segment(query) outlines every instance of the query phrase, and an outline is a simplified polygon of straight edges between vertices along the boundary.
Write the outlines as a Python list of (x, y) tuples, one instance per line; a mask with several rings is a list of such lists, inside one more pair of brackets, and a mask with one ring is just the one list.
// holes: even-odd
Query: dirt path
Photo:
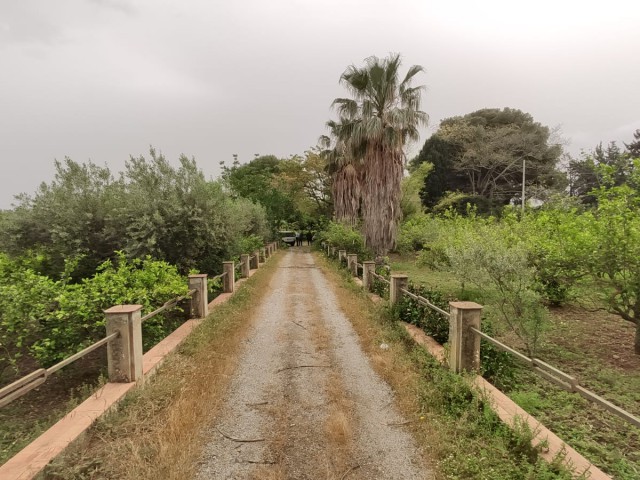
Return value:
[(203, 479), (424, 479), (431, 478), (410, 435), (402, 426), (403, 420), (395, 410), (392, 391), (375, 373), (361, 348), (352, 326), (337, 306), (337, 301), (325, 277), (315, 266), (313, 256), (305, 251), (292, 249), (287, 252), (271, 282), (271, 290), (258, 310), (254, 326), (248, 337), (223, 410), (216, 423), (211, 427), (197, 478)]

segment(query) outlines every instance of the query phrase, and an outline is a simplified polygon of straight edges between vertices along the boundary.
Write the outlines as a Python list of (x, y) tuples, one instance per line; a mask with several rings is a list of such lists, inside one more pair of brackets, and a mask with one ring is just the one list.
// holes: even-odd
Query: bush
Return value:
[(325, 229), (317, 234), (314, 243), (318, 245), (323, 242), (326, 242), (340, 250), (341, 249), (345, 250), (349, 253), (357, 254), (361, 258), (371, 258), (372, 254), (370, 250), (365, 247), (364, 238), (360, 232), (355, 228), (351, 226), (336, 222), (330, 222)]
[(416, 214), (401, 225), (398, 236), (396, 248), (399, 253), (405, 254), (416, 251), (420, 251), (424, 249), (426, 245), (433, 243), (437, 237), (438, 233), (437, 228), (437, 221), (430, 216), (425, 214)]
[[(109, 261), (103, 263), (94, 276), (79, 283), (69, 283), (70, 276), (77, 262), (67, 262), (67, 267), (61, 279), (56, 281), (30, 270), (17, 270), (18, 262), (13, 262), (4, 255), (0, 255), (0, 338), (2, 349), (0, 353), (0, 367), (15, 366), (21, 357), (31, 356), (44, 368), (67, 357), (93, 342), (105, 336), (104, 310), (116, 304), (142, 304), (144, 315), (176, 296), (187, 294), (187, 280), (177, 273), (177, 269), (165, 262), (149, 259), (128, 261), (121, 251), (115, 262)], [(176, 325), (171, 313), (157, 316), (144, 323), (144, 343), (147, 348), (166, 335)]]
[(449, 245), (446, 249), (451, 271), (464, 281), (474, 285), (483, 291), (483, 296), (488, 300), (486, 310), (492, 319), (511, 330), (521, 341), (530, 356), (534, 355), (539, 341), (548, 320), (547, 312), (540, 302), (540, 295), (536, 290), (535, 270), (529, 265), (528, 251), (522, 239), (512, 231), (506, 223), (501, 227), (493, 218), (485, 221), (474, 221), (472, 228), (459, 229), (456, 236), (451, 235)]
[(239, 238), (256, 236), (265, 239), (269, 234), (265, 209), (244, 198), (232, 198), (219, 182), (206, 180), (194, 160), (181, 156), (178, 167), (173, 166), (152, 148), (149, 159), (142, 157), (129, 159), (124, 172), (116, 179), (109, 170), (90, 163), (80, 164), (69, 159), (56, 163), (56, 176), (50, 184), (43, 184), (33, 196), (24, 195), (18, 199), (18, 207), (0, 216), (0, 250), (17, 257), (31, 250), (43, 253), (46, 259), (40, 272), (57, 279), (64, 269), (65, 260), (74, 257), (81, 258), (72, 280), (91, 277), (102, 262), (115, 258), (115, 251), (121, 250), (130, 258), (143, 258), (148, 255), (175, 265), (183, 275), (194, 268), (214, 275), (221, 272), (221, 262), (240, 254)]
[[(443, 344), (448, 342), (449, 332), (449, 319), (436, 311), (419, 303), (407, 296), (403, 296), (401, 300), (395, 308), (397, 318), (405, 322), (418, 326), (428, 335), (435, 339), (438, 343)], [(427, 299), (433, 304), (442, 309), (447, 311), (449, 307), (448, 303), (449, 299), (440, 291), (421, 285), (410, 283), (408, 290), (415, 294), (423, 297)]]

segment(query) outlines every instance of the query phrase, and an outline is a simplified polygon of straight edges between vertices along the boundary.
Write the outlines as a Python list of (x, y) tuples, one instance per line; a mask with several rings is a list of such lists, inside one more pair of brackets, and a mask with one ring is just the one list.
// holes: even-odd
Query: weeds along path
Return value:
[(403, 420), (397, 412), (392, 391), (373, 370), (350, 323), (337, 305), (337, 300), (323, 274), (316, 267), (312, 255), (301, 249), (292, 249), (287, 252), (271, 282), (270, 290), (257, 310), (255, 324), (247, 339), (220, 415), (208, 431), (209, 442), (204, 449), (197, 479), (427, 479), (431, 477), (410, 434), (403, 426)]

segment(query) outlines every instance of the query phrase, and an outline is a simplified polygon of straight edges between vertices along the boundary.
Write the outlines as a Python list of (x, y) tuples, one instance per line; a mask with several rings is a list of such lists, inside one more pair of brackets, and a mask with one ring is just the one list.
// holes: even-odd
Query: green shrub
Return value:
[(351, 226), (336, 222), (330, 222), (323, 231), (318, 232), (314, 242), (317, 246), (323, 242), (328, 243), (333, 246), (338, 250), (342, 249), (350, 253), (357, 254), (360, 259), (372, 258), (372, 254), (370, 250), (365, 247), (364, 238), (359, 230)]
[[(438, 343), (443, 344), (448, 341), (449, 333), (449, 319), (431, 308), (423, 305), (405, 295), (394, 309), (396, 314), (397, 318), (405, 322), (418, 326), (428, 335), (435, 339)], [(427, 299), (433, 304), (448, 312), (449, 307), (448, 303), (449, 299), (440, 291), (421, 285), (410, 283), (408, 289), (411, 292)]]
[(426, 214), (416, 214), (403, 223), (400, 227), (397, 240), (396, 250), (400, 253), (405, 254), (416, 251), (421, 251), (428, 245), (434, 242), (438, 235), (437, 222), (430, 216)]
[[(76, 262), (67, 262), (67, 267), (61, 279), (56, 281), (27, 269), (18, 271), (15, 262), (0, 254), (0, 339), (2, 346), (0, 353), (0, 364), (3, 368), (16, 364), (16, 360), (23, 356), (28, 355), (36, 359), (39, 365), (46, 367), (67, 357), (93, 342), (105, 336), (104, 310), (117, 304), (142, 304), (143, 315), (175, 297), (187, 293), (186, 279), (177, 273), (177, 269), (166, 262), (149, 259), (128, 261), (121, 251), (115, 262), (109, 261), (103, 263), (94, 276), (79, 283), (70, 283), (70, 277)], [(174, 312), (158, 315), (143, 324), (143, 337), (145, 349), (155, 343), (169, 332), (181, 319)]]

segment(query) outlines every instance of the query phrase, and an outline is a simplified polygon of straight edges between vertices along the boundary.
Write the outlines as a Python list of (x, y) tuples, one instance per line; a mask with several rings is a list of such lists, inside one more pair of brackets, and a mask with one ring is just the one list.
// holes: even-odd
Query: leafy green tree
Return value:
[[(591, 269), (594, 280), (601, 285), (601, 294), (609, 310), (635, 325), (636, 329), (634, 348), (636, 354), (640, 354), (640, 191), (627, 184), (610, 188), (602, 187), (594, 192), (597, 202), (597, 209), (588, 215), (593, 215), (592, 230), (597, 245), (586, 260)], [(635, 160), (635, 167), (632, 180), (636, 184), (640, 183), (640, 160)]]
[(628, 144), (625, 142), (625, 147), (632, 158), (640, 158), (640, 129), (638, 129), (633, 133), (634, 140)]
[(280, 191), (285, 193), (293, 202), (298, 210), (305, 216), (312, 218), (323, 217), (330, 218), (332, 206), (330, 179), (328, 172), (326, 158), (317, 147), (305, 152), (304, 156), (293, 156), (288, 159), (280, 160), (279, 171), (273, 178), (273, 185)]
[(610, 142), (605, 148), (601, 143), (591, 152), (583, 153), (579, 159), (570, 161), (568, 169), (569, 189), (570, 195), (579, 197), (584, 204), (593, 205), (597, 199), (592, 190), (602, 187), (620, 186), (630, 181), (634, 168), (634, 164), (629, 153), (624, 151), (614, 142)]
[(122, 246), (117, 234), (112, 227), (113, 215), (117, 200), (121, 198), (124, 191), (124, 181), (115, 179), (107, 167), (101, 167), (91, 163), (81, 164), (67, 158), (63, 162), (55, 161), (55, 178), (50, 184), (42, 183), (34, 196), (24, 195), (17, 197), (18, 205), (11, 215), (11, 222), (4, 227), (2, 249), (10, 253), (17, 254), (29, 249), (42, 250), (46, 255), (47, 263), (43, 265), (44, 273), (56, 275), (63, 271), (66, 257), (82, 256), (75, 274), (81, 277), (92, 274), (96, 266), (112, 255), (114, 251)]
[(245, 235), (257, 235), (264, 238), (268, 233), (264, 208), (244, 198), (233, 198), (225, 192), (221, 183), (206, 180), (193, 159), (181, 156), (178, 167), (173, 166), (161, 155), (152, 148), (149, 157), (130, 158), (125, 171), (115, 178), (107, 168), (88, 163), (80, 164), (69, 159), (56, 163), (56, 176), (50, 184), (42, 184), (34, 196), (24, 195), (18, 198), (18, 207), (5, 213), (0, 224), (0, 249), (16, 257), (28, 251), (43, 253), (43, 261), (38, 265), (39, 272), (56, 278), (65, 270), (65, 260), (75, 257), (79, 259), (73, 278), (74, 282), (93, 275), (96, 268), (106, 260), (114, 259), (116, 251), (123, 250), (129, 258), (141, 258), (147, 255), (170, 262), (183, 273), (196, 269), (214, 274), (221, 270), (221, 263), (236, 254), (238, 242)]
[(425, 180), (431, 172), (433, 165), (429, 163), (423, 163), (418, 166), (407, 176), (403, 177), (402, 188), (401, 207), (404, 219), (408, 219), (414, 215), (421, 213), (423, 209), (420, 193), (425, 183)]
[(434, 206), (444, 196), (446, 191), (459, 191), (470, 197), (477, 197), (486, 200), (488, 208), (500, 207), (520, 197), (524, 164), (526, 163), (526, 188), (548, 189), (562, 185), (563, 175), (555, 168), (563, 148), (557, 143), (553, 143), (553, 132), (547, 127), (535, 121), (531, 115), (516, 109), (507, 108), (501, 109), (492, 108), (479, 110), (468, 114), (443, 120), (435, 136), (437, 140), (428, 140), (416, 162), (429, 161), (434, 164), (434, 171), (425, 188), (426, 205)]
[(222, 176), (227, 187), (234, 195), (246, 198), (263, 206), (265, 210), (270, 228), (274, 232), (281, 228), (283, 224), (298, 223), (301, 218), (301, 214), (293, 198), (277, 186), (276, 178), (282, 173), (282, 161), (272, 155), (257, 157), (248, 163), (243, 165), (236, 163), (230, 167), (224, 166)]
[[(365, 237), (367, 245), (382, 255), (395, 246), (398, 224), (401, 214), (400, 203), (404, 161), (404, 148), (407, 142), (418, 138), (418, 127), (426, 122), (427, 116), (420, 109), (422, 87), (411, 87), (411, 81), (424, 69), (416, 64), (410, 68), (404, 77), (400, 78), (401, 57), (397, 54), (392, 54), (383, 59), (373, 56), (366, 59), (363, 67), (352, 65), (342, 74), (340, 81), (353, 97), (335, 99), (333, 105), (337, 110), (340, 120), (331, 124), (332, 133), (336, 139), (336, 146), (343, 150), (336, 155), (344, 163), (338, 171), (343, 171), (358, 179), (361, 196), (361, 209)], [(350, 188), (354, 183), (345, 182)]]
[(424, 185), (420, 193), (423, 205), (428, 208), (432, 208), (436, 206), (442, 197), (448, 192), (461, 191), (465, 188), (467, 181), (466, 176), (461, 172), (454, 170), (454, 160), (458, 154), (458, 147), (436, 135), (432, 135), (425, 143), (417, 157), (412, 160), (411, 168), (415, 168), (420, 164), (425, 163), (429, 163), (433, 165), (432, 170), (425, 180)]

